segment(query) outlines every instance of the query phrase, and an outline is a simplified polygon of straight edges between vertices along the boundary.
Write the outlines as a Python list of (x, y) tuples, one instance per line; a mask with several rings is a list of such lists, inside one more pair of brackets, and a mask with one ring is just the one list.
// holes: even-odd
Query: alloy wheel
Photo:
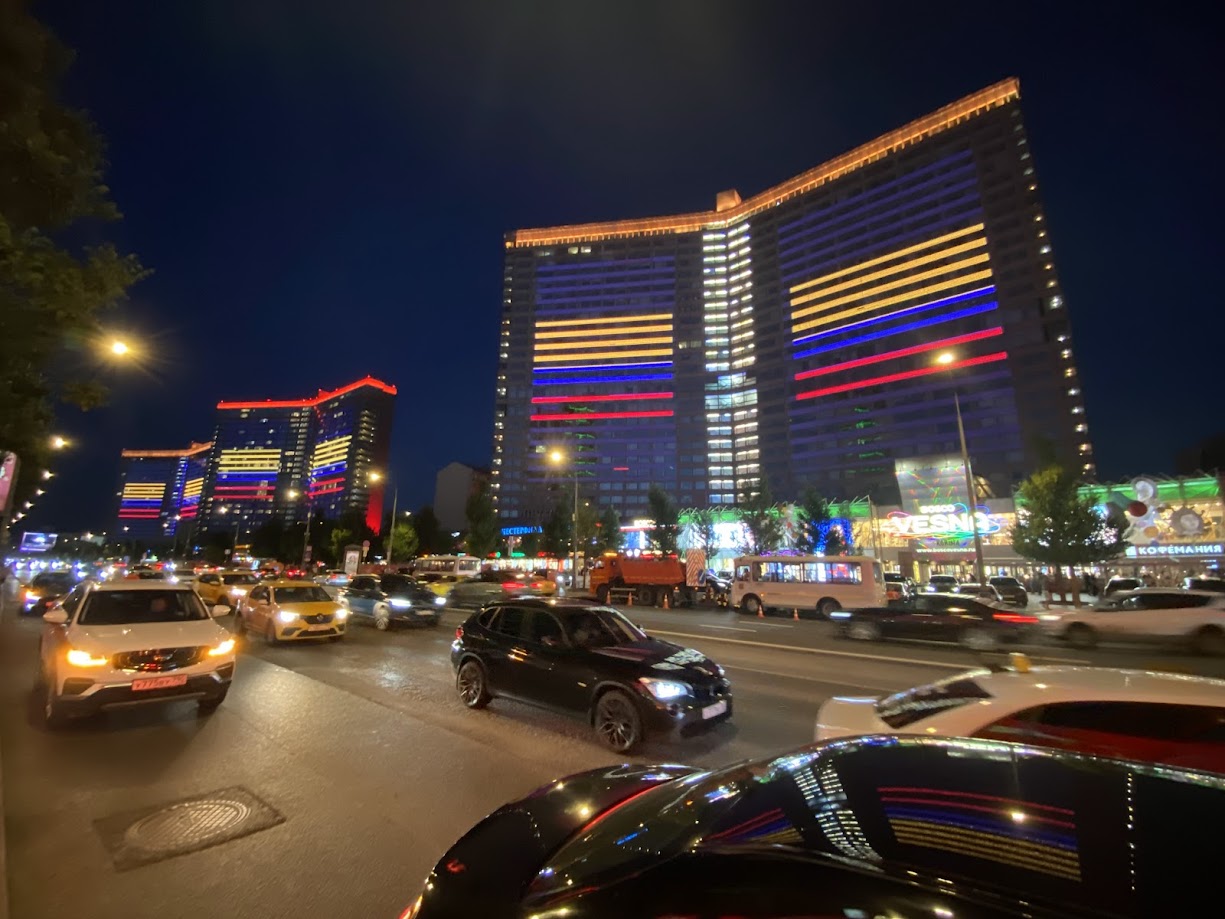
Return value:
[(598, 703), (595, 725), (597, 733), (606, 746), (618, 752), (628, 751), (638, 740), (638, 719), (631, 703), (619, 693), (614, 692), (603, 696)]

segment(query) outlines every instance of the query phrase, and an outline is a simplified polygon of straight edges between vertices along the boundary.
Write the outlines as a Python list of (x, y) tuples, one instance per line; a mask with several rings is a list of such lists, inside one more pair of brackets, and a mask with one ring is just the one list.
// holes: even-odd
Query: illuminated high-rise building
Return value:
[(122, 464), (117, 521), (114, 535), (121, 541), (142, 541), (147, 543), (176, 538), (180, 532), (190, 529), (197, 514), (206, 474), (211, 443), (194, 443), (185, 450), (122, 450)]
[(286, 524), (304, 520), (308, 511), (333, 519), (350, 510), (362, 511), (369, 526), (377, 532), (382, 526), (383, 483), (370, 474), (387, 470), (395, 387), (369, 377), (332, 391), (320, 391), (313, 399), (218, 402), (214, 442), (200, 512), (199, 532), (238, 530), (241, 537), (276, 519)]
[[(807, 484), (832, 497), (874, 496), (883, 503), (897, 503), (894, 460), (959, 452), (953, 393), (957, 386), (975, 475), (1003, 495), (1034, 468), (1043, 439), (1080, 475), (1093, 475), (1094, 463), (1067, 315), (1021, 113), (1018, 81), (1006, 79), (750, 198), (720, 192), (714, 210), (673, 216), (513, 231), (507, 234), (491, 483), (504, 522), (536, 523), (556, 498), (549, 494), (576, 476), (584, 498), (632, 517), (644, 513), (650, 484), (662, 485), (683, 506), (732, 505), (767, 479), (776, 498), (792, 498)], [(559, 466), (549, 462), (556, 447), (567, 459)]]

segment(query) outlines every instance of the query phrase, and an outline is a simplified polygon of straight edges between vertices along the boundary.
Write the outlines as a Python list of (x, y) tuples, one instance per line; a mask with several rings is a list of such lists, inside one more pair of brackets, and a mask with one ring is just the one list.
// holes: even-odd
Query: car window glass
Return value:
[(507, 607), (502, 610), (493, 628), (498, 632), (508, 637), (517, 639), (522, 636), (526, 612), (522, 609), (511, 607)]
[(557, 619), (550, 614), (542, 611), (533, 611), (530, 616), (527, 635), (528, 639), (543, 645), (546, 638), (552, 639), (559, 643), (563, 641), (563, 630)]
[(366, 577), (356, 577), (351, 581), (350, 586), (352, 590), (364, 590), (369, 589), (373, 584), (373, 579)]
[(478, 623), (485, 628), (494, 629), (494, 620), (500, 612), (500, 608), (495, 607), (479, 614), (477, 618)]
[(1127, 610), (1137, 610), (1149, 608), (1145, 602), (1145, 597), (1138, 595), (1124, 599), (1117, 608)]
[(195, 592), (190, 590), (99, 590), (91, 593), (83, 607), (77, 621), (81, 625), (119, 625), (175, 622), (207, 619), (208, 615)]
[(264, 601), (267, 597), (267, 588), (262, 587), (258, 587), (250, 591), (250, 598), (254, 601)]
[(64, 599), (61, 604), (66, 613), (70, 616), (74, 615), (84, 593), (86, 589), (82, 586), (78, 586), (71, 591)]

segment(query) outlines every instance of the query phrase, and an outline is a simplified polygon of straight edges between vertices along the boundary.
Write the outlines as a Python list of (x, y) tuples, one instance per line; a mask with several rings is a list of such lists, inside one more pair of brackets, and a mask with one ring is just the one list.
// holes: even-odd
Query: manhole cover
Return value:
[(235, 787), (97, 820), (95, 825), (118, 870), (124, 870), (217, 845), (281, 823), (285, 818), (245, 788)]

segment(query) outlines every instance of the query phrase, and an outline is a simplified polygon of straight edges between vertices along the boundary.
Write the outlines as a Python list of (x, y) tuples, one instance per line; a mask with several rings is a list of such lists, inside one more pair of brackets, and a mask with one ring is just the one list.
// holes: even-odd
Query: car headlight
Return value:
[(236, 588), (231, 588), (231, 593), (237, 596), (244, 596), (248, 593), (247, 589), (235, 587)]
[(389, 605), (398, 609), (407, 609), (412, 607), (412, 600), (401, 598), (393, 598), (389, 600)]
[(343, 621), (347, 619), (349, 614), (348, 610), (343, 608), (339, 608), (334, 611), (334, 616), (337, 621)]
[(446, 602), (446, 597), (439, 596), (434, 599), (435, 606), (443, 606)]
[(673, 700), (689, 694), (690, 689), (688, 685), (684, 683), (647, 677), (643, 677), (638, 680), (655, 698), (661, 701)]
[(226, 655), (232, 652), (235, 647), (235, 639), (226, 639), (208, 650), (208, 655), (213, 657)]
[(1060, 621), (1062, 617), (1060, 615), (1050, 614), (1044, 614), (1039, 617), (1040, 621), (1047, 622), (1056, 622)]
[(298, 614), (290, 611), (283, 610), (278, 612), (277, 617), (280, 622), (288, 624), (298, 620)]
[(109, 658), (105, 656), (99, 657), (95, 657), (83, 650), (75, 649), (70, 649), (67, 653), (67, 661), (70, 665), (78, 667), (93, 667), (104, 666), (109, 663)]

